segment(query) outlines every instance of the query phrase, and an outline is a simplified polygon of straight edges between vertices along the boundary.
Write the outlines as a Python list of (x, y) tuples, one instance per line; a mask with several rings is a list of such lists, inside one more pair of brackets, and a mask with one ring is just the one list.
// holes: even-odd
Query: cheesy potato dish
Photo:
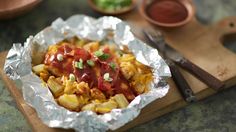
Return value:
[(131, 101), (137, 96), (148, 91), (149, 90), (148, 86), (152, 80), (152, 73), (150, 68), (137, 61), (134, 55), (124, 46), (121, 51), (115, 44), (108, 44), (103, 41), (99, 42), (84, 40), (76, 38), (72, 38), (50, 46), (49, 47), (41, 64), (32, 64), (33, 72), (39, 76), (50, 90), (58, 104), (72, 111), (81, 111), (90, 110), (100, 114), (106, 113), (116, 108), (126, 108)]

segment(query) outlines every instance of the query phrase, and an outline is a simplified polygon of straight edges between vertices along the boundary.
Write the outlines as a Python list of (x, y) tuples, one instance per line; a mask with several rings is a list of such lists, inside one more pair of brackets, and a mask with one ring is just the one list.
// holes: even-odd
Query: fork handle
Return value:
[(179, 70), (177, 66), (171, 61), (168, 61), (168, 63), (170, 70), (172, 74), (173, 81), (174, 81), (179, 91), (186, 102), (194, 102), (198, 100), (196, 99), (192, 90), (187, 82), (180, 71)]
[(192, 74), (200, 80), (206, 84), (210, 87), (216, 89), (214, 90), (219, 90), (224, 87), (224, 83), (212, 75), (201, 68), (190, 61), (186, 59), (180, 59), (182, 60), (175, 62), (177, 63), (183, 68), (190, 72)]

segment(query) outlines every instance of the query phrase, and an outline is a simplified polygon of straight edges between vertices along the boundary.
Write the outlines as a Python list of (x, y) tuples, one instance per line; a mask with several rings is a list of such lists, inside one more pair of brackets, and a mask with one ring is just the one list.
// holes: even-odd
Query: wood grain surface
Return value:
[[(181, 53), (188, 59), (197, 65), (210, 73), (219, 79), (225, 82), (227, 88), (236, 84), (236, 55), (232, 52), (224, 47), (222, 41), (225, 35), (230, 34), (236, 33), (236, 27), (232, 26), (232, 22), (236, 24), (236, 18), (231, 17), (223, 20), (213, 25), (205, 26), (201, 25), (195, 18), (189, 23), (185, 26), (173, 29), (161, 29), (165, 35), (168, 43)], [(182, 107), (188, 104), (183, 100), (172, 79), (169, 79), (170, 90), (166, 96), (153, 102), (144, 108), (139, 116), (131, 122), (127, 124), (116, 131), (123, 131), (135, 126), (146, 122), (151, 120)], [(1, 69), (0, 73), (2, 78), (12, 95), (16, 101), (18, 106), (21, 111), (25, 116), (34, 131), (48, 131), (46, 132), (64, 131), (63, 129), (59, 129), (49, 128), (41, 122), (36, 113), (33, 109), (24, 102), (21, 92), (17, 89), (16, 85), (3, 73), (2, 68), (5, 59), (1, 59), (0, 63), (1, 65)], [(180, 70), (183, 74), (187, 81), (191, 86), (199, 101), (200, 100), (217, 92), (212, 89), (213, 88), (209, 88), (203, 83), (187, 72), (183, 70)], [(121, 17), (121, 18), (127, 21), (131, 26), (133, 31), (136, 35), (142, 39), (143, 37), (140, 31), (143, 28), (150, 28), (149, 24), (141, 18), (137, 12), (133, 12)], [(0, 53), (0, 58), (4, 58), (7, 52)]]

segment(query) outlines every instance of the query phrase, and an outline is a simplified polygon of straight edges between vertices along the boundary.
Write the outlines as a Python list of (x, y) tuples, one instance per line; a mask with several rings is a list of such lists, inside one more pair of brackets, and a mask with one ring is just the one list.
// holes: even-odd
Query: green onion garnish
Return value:
[(98, 57), (102, 56), (104, 54), (103, 51), (99, 50), (95, 52), (94, 51), (94, 55)]
[(110, 82), (113, 80), (112, 77), (111, 79), (109, 73), (105, 73), (103, 76), (104, 80)]
[(99, 50), (95, 52), (94, 51), (94, 55), (98, 57), (103, 60), (105, 60), (109, 58), (111, 56), (109, 54), (102, 52), (104, 51)]
[(111, 55), (105, 53), (99, 57), (100, 59), (105, 60), (109, 58), (110, 56)]
[(112, 69), (115, 70), (116, 68), (116, 64), (114, 62), (110, 62), (109, 64)]
[(79, 62), (75, 62), (75, 67), (81, 69), (83, 69), (83, 60), (80, 58)]
[(74, 74), (69, 74), (69, 80), (71, 81), (75, 81), (75, 77)]
[(92, 67), (95, 65), (94, 61), (90, 60), (87, 60), (87, 64)]
[(63, 55), (61, 54), (57, 54), (57, 60), (59, 61), (63, 61)]

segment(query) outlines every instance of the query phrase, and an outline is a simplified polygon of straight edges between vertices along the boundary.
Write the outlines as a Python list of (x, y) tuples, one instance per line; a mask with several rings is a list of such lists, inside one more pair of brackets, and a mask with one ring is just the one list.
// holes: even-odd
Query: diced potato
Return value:
[(104, 94), (98, 89), (96, 88), (94, 88), (90, 90), (92, 99), (105, 100), (106, 98)]
[(141, 94), (148, 90), (148, 86), (152, 79), (152, 74), (150, 73), (146, 73), (148, 74), (137, 74), (132, 78), (133, 82), (132, 80), (131, 84), (136, 92), (136, 93)]
[(57, 51), (59, 46), (57, 45), (50, 45), (48, 48), (48, 53), (53, 54), (55, 54)]
[(77, 47), (83, 47), (86, 43), (86, 41), (82, 39), (83, 40), (77, 40), (75, 44)]
[(131, 54), (123, 54), (123, 56), (119, 58), (120, 62), (130, 62), (135, 61), (135, 56)]
[(72, 94), (76, 92), (77, 90), (77, 83), (75, 81), (67, 80), (65, 82), (65, 86), (64, 93), (68, 94)]
[(39, 75), (41, 79), (45, 81), (46, 83), (49, 77), (49, 73), (47, 72), (48, 73), (44, 72), (41, 72)]
[(143, 93), (145, 89), (145, 85), (140, 83), (136, 83), (134, 87), (135, 92), (139, 93), (137, 94), (142, 94)]
[(69, 94), (73, 94), (75, 93), (82, 96), (89, 98), (90, 94), (90, 87), (89, 89), (88, 84), (82, 81), (83, 82), (77, 83), (76, 81), (66, 80), (64, 82), (65, 87), (64, 92), (64, 93)]
[(40, 65), (33, 66), (32, 70), (37, 74), (39, 75), (41, 72), (45, 72), (45, 68), (43, 67), (46, 65), (42, 64), (38, 64)]
[(71, 95), (65, 94), (64, 94), (58, 98), (58, 100), (59, 104), (66, 108), (70, 109), (71, 110), (77, 110), (79, 106), (79, 102), (76, 95), (72, 94)]
[(61, 78), (62, 84), (65, 85), (66, 85), (66, 83), (68, 79), (68, 77), (63, 75)]
[(81, 110), (84, 111), (90, 111), (88, 110), (93, 111), (95, 112), (95, 109), (96, 105), (92, 103), (88, 104), (84, 106), (83, 106)]
[(103, 102), (100, 100), (97, 99), (90, 101), (95, 104), (101, 104)]
[(63, 76), (63, 72), (62, 72), (57, 68), (56, 68), (51, 65), (45, 65), (45, 69), (51, 73), (51, 74), (59, 77), (59, 76)]
[(64, 87), (54, 76), (50, 76), (47, 82), (47, 84), (52, 93), (55, 97), (59, 97), (57, 96), (61, 95), (62, 91), (63, 93)]
[(105, 102), (101, 104), (98, 104), (96, 107), (96, 112), (101, 113), (105, 113), (109, 112), (113, 109), (117, 108), (118, 106), (118, 105), (114, 100), (110, 100), (107, 102)]
[(98, 50), (99, 48), (99, 42), (91, 42), (85, 45), (84, 46), (83, 48), (87, 50), (87, 51), (94, 52)]
[(77, 96), (78, 102), (79, 102), (79, 106), (82, 107), (88, 103), (89, 99), (88, 97), (83, 96), (79, 95), (81, 96)]
[(88, 83), (81, 81), (83, 82), (78, 83), (77, 85), (77, 89), (76, 93), (80, 95), (87, 96), (85, 97), (89, 97), (90, 91), (90, 87), (89, 89)]
[(128, 106), (129, 102), (128, 101), (123, 94), (116, 94), (114, 97), (114, 98), (117, 103), (119, 108), (126, 108)]
[(130, 79), (131, 77), (135, 75), (136, 71), (136, 69), (134, 65), (130, 62), (121, 62), (120, 65), (121, 71), (124, 76), (126, 79)]

